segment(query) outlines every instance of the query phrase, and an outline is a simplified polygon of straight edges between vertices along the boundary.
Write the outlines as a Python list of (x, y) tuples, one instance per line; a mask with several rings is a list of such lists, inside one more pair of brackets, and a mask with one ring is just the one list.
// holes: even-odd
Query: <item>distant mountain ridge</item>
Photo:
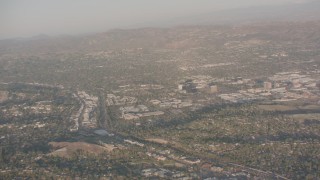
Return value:
[(0, 54), (23, 54), (27, 55), (55, 53), (63, 54), (66, 53), (88, 53), (95, 52), (118, 51), (134, 49), (170, 49), (196, 48), (211, 45), (225, 43), (225, 38), (230, 34), (238, 34), (240, 41), (242, 37), (258, 38), (267, 41), (271, 39), (275, 41), (280, 40), (295, 42), (300, 42), (304, 40), (313, 39), (314, 43), (320, 46), (320, 21), (309, 21), (307, 22), (262, 22), (243, 25), (230, 26), (226, 25), (222, 26), (215, 25), (207, 26), (179, 26), (171, 28), (146, 28), (122, 30), (113, 30), (106, 32), (83, 36), (60, 36), (56, 37), (38, 36), (34, 38), (22, 39), (4, 40), (0, 41)]
[[(192, 15), (192, 16), (181, 17), (159, 21), (153, 22), (149, 22), (131, 25), (121, 29), (139, 29), (148, 27), (159, 28), (164, 28), (180, 26), (215, 25), (234, 25), (255, 23), (263, 21), (263, 22), (288, 21), (316, 21), (320, 20), (320, 0), (315, 0), (305, 1), (301, 0), (303, 1), (299, 3), (293, 3), (281, 5), (273, 6), (263, 6), (243, 8), (225, 10)], [(51, 37), (45, 34), (39, 34), (34, 36), (30, 38), (15, 38), (20, 40), (41, 39), (47, 39)], [(57, 38), (64, 38), (68, 37), (68, 35), (62, 35)], [(87, 33), (86, 35), (91, 34)]]
[[(0, 40), (0, 54), (8, 54), (17, 52), (30, 54), (37, 53), (52, 53), (87, 52), (117, 50), (135, 48), (160, 48), (181, 47), (186, 46), (191, 47), (196, 46), (202, 43), (206, 43), (204, 39), (195, 39), (198, 37), (207, 35), (215, 29), (222, 29), (221, 32), (227, 33), (234, 30), (233, 27), (239, 27), (236, 31), (249, 34), (252, 32), (257, 33), (268, 38), (276, 35), (280, 38), (294, 39), (301, 37), (301, 31), (305, 32), (305, 38), (311, 37), (320, 41), (320, 1), (311, 1), (313, 2), (286, 5), (280, 6), (271, 6), (239, 9), (209, 13), (188, 18), (182, 18), (178, 20), (173, 20), (169, 22), (157, 22), (153, 28), (121, 29), (110, 30), (106, 32), (80, 36), (49, 36), (42, 34), (29, 38), (20, 38), (16, 39)], [(273, 34), (272, 27), (275, 27), (277, 33)]]
[(277, 6), (263, 6), (225, 10), (210, 13), (206, 13), (199, 15), (184, 17), (176, 18), (160, 22), (146, 23), (143, 25), (140, 24), (139, 26), (162, 27), (167, 27), (179, 25), (196, 25), (231, 24), (239, 24), (256, 22), (263, 21), (309, 21), (320, 20), (320, 1), (309, 1), (301, 3), (293, 3)]

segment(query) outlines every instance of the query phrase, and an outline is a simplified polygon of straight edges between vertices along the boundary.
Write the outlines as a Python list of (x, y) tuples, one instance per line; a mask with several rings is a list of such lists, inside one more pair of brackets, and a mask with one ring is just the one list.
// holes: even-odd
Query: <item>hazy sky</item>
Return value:
[(255, 6), (299, 2), (305, 0), (0, 0), (0, 39), (15, 37), (23, 37), (41, 34), (57, 35), (58, 34), (74, 34), (105, 31), (111, 28), (121, 28), (133, 26), (136, 24), (143, 24), (149, 22), (164, 20), (172, 18), (194, 15), (201, 13), (227, 9)]

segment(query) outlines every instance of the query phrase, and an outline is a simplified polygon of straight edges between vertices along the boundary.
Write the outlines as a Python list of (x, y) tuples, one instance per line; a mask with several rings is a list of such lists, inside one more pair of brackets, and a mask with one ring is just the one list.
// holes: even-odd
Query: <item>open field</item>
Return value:
[(110, 147), (103, 146), (92, 144), (87, 143), (83, 142), (50, 142), (49, 145), (52, 146), (53, 149), (58, 149), (54, 151), (51, 153), (47, 155), (52, 156), (57, 156), (66, 158), (70, 158), (71, 156), (75, 155), (77, 151), (82, 151), (80, 152), (87, 153), (92, 155), (96, 155), (107, 152), (111, 152), (114, 148), (110, 146)]

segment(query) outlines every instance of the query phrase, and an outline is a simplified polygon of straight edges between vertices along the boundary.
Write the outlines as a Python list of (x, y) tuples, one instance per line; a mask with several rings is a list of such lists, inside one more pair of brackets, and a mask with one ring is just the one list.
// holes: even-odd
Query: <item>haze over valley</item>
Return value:
[(0, 12), (0, 23), (5, 26), (0, 31), (0, 179), (320, 179), (320, 25), (319, 2), (289, 0), (273, 1), (211, 1), (201, 0), (197, 3), (192, 1), (168, 1), (151, 3), (140, 0), (134, 3), (126, 1), (117, 2), (93, 0), (97, 4), (80, 1), (76, 4), (66, 1), (32, 3), (14, 1), (1, 2), (5, 11)]

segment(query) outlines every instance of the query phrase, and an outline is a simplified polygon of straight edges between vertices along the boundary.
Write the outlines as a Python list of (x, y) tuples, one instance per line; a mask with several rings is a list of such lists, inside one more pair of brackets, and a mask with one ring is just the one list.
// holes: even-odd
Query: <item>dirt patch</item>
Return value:
[(266, 111), (293, 111), (298, 109), (292, 106), (284, 105), (258, 105), (259, 108)]
[(109, 147), (97, 145), (95, 144), (91, 144), (84, 142), (50, 142), (49, 145), (50, 145), (55, 149), (57, 149), (55, 151), (49, 154), (50, 155), (68, 158), (70, 157), (79, 150), (93, 155), (98, 155), (104, 152), (111, 152), (114, 148), (114, 147), (110, 145)]
[(0, 91), (0, 103), (4, 102), (8, 100), (9, 93), (6, 91)]
[(307, 106), (303, 106), (299, 107), (299, 109), (308, 110), (319, 110), (320, 108), (320, 106), (318, 105), (305, 105)]
[(162, 144), (168, 144), (169, 142), (163, 139), (153, 138), (149, 138), (151, 139), (146, 139), (146, 141), (157, 143)]
[(319, 120), (320, 122), (320, 115), (319, 113), (315, 113), (313, 114), (299, 114), (289, 115), (289, 117), (290, 117), (294, 120), (298, 121), (302, 123), (306, 120)]

